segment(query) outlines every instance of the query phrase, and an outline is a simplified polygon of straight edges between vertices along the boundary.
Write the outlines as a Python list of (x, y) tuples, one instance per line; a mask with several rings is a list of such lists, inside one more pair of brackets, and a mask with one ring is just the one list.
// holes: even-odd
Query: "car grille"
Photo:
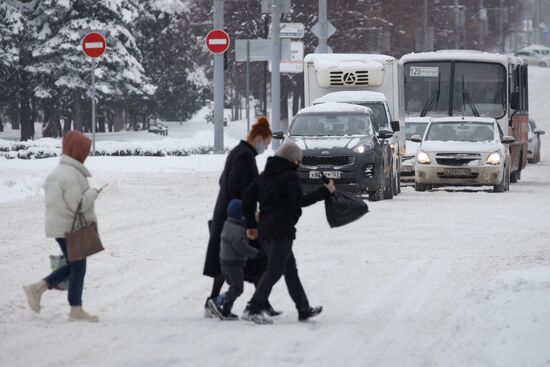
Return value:
[(436, 155), (436, 161), (439, 165), (452, 166), (462, 166), (469, 165), (471, 162), (481, 160), (481, 155), (476, 153), (440, 153)]
[(479, 173), (473, 173), (462, 175), (446, 175), (446, 174), (442, 172), (438, 172), (437, 174), (439, 178), (446, 179), (476, 179), (479, 175)]
[(309, 156), (305, 155), (302, 160), (302, 165), (307, 166), (352, 166), (355, 162), (355, 156)]

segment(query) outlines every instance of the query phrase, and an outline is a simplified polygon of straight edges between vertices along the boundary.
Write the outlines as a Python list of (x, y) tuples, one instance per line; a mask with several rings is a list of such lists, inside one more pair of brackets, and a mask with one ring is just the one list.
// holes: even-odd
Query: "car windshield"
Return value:
[(290, 131), (290, 136), (359, 136), (372, 135), (372, 126), (369, 116), (365, 114), (329, 112), (329, 113), (303, 114), (296, 116)]
[(388, 120), (384, 103), (380, 102), (362, 102), (358, 103), (353, 103), (355, 104), (363, 106), (368, 107), (373, 111), (374, 118), (376, 122), (379, 127), (384, 127), (388, 126)]
[(423, 137), (428, 124), (426, 123), (405, 122), (405, 132), (406, 140), (411, 140), (412, 135), (418, 135), (422, 137)]
[(436, 122), (431, 124), (425, 139), (427, 141), (448, 141), (471, 142), (477, 142), (490, 141), (494, 140), (494, 123), (487, 123), (464, 121), (462, 122)]

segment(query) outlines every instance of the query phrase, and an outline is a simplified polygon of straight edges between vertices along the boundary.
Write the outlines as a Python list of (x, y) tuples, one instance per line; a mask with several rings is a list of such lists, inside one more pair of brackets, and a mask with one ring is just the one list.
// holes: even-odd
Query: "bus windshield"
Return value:
[(461, 61), (439, 61), (435, 62), (410, 62), (405, 65), (405, 109), (407, 116), (420, 116), (423, 110), (426, 116), (478, 115), (484, 117), (502, 118), (506, 112), (506, 71), (503, 65), (492, 63)]

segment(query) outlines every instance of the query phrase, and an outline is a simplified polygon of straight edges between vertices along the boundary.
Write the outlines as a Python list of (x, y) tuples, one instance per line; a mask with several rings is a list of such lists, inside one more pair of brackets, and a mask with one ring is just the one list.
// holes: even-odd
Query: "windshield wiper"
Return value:
[(462, 76), (462, 87), (463, 107), (463, 116), (464, 114), (465, 106), (466, 102), (467, 102), (471, 109), (475, 117), (479, 117), (480, 115), (476, 107), (471, 98), (469, 91), (465, 89), (464, 74)]
[(435, 106), (436, 106), (439, 101), (441, 86), (441, 76), (439, 73), (438, 78), (438, 88), (433, 91), (424, 107), (423, 108), (420, 117), (425, 117), (430, 110)]

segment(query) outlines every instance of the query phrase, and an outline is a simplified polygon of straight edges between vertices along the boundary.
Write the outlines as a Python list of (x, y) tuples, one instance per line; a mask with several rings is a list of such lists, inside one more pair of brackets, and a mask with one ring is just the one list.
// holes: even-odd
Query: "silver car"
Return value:
[(494, 192), (503, 192), (509, 190), (510, 174), (510, 155), (508, 145), (514, 142), (514, 138), (504, 135), (495, 119), (491, 118), (471, 117), (447, 117), (445, 118), (434, 118), (427, 128), (423, 139), (418, 135), (412, 136), (411, 141), (421, 143), (416, 154), (415, 177), (415, 191), (424, 191), (433, 187), (448, 186), (493, 186)]
[(540, 136), (545, 134), (545, 131), (539, 128), (538, 129), (534, 120), (530, 119), (529, 121), (528, 144), (528, 157), (529, 163), (536, 163), (540, 162), (541, 158), (541, 138)]

